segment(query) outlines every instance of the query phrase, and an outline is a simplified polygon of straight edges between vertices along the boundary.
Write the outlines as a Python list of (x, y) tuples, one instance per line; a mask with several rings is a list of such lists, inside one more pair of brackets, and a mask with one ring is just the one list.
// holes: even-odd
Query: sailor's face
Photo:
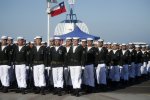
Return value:
[(24, 42), (24, 40), (22, 39), (20, 39), (17, 41), (19, 46), (22, 46)]
[(8, 39), (7, 42), (8, 44), (12, 44), (13, 42), (13, 40), (12, 39)]
[(93, 42), (94, 41), (88, 40), (87, 43), (88, 46), (92, 46)]
[(73, 45), (78, 45), (79, 41), (80, 40), (74, 39), (73, 41)]
[(66, 46), (70, 46), (72, 42), (71, 40), (66, 40)]
[(36, 45), (40, 45), (42, 41), (41, 39), (37, 38), (36, 41)]
[(59, 40), (55, 40), (55, 46), (59, 46), (61, 41)]
[(126, 50), (126, 46), (122, 46), (122, 49), (125, 50)]
[(2, 45), (6, 45), (7, 44), (7, 40), (6, 39), (2, 39), (1, 42)]
[(101, 47), (103, 46), (103, 42), (98, 42), (98, 46)]

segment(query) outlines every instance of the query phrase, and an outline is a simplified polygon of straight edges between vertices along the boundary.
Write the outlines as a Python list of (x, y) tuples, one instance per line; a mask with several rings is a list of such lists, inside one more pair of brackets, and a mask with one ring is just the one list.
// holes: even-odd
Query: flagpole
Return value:
[[(47, 28), (47, 46), (49, 46), (50, 33), (50, 14), (48, 14), (47, 18), (48, 16), (48, 20), (47, 25), (48, 23)], [(46, 2), (48, 3), (48, 9), (50, 9), (50, 2)]]

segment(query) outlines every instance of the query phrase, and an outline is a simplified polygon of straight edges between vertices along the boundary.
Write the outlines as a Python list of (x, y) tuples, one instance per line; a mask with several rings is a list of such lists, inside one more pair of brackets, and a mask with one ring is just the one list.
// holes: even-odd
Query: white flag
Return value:
[(75, 0), (68, 0), (68, 3), (71, 4), (75, 4)]

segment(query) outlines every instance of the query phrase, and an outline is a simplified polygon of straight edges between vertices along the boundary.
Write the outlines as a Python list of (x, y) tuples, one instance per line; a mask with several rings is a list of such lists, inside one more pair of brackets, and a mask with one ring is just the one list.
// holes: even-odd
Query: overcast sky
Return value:
[[(131, 41), (141, 41), (145, 42), (150, 43), (150, 0), (76, 0), (75, 11), (79, 20), (81, 20), (86, 23), (89, 29), (90, 33), (91, 34), (99, 36), (105, 40), (107, 41), (114, 42), (126, 43)], [(44, 40), (46, 40), (47, 34), (47, 23), (46, 6), (47, 8), (46, 0), (0, 0), (0, 36), (3, 35), (9, 35), (15, 38), (18, 36), (23, 36), (29, 40), (32, 40), (36, 35), (40, 35), (43, 36)], [(63, 20), (65, 20), (66, 13), (56, 17), (51, 18), (51, 33), (52, 35), (57, 24)], [(67, 8), (68, 10), (68, 7), (67, 0), (64, 0)], [(59, 2), (64, 1), (62, 0), (58, 0)]]

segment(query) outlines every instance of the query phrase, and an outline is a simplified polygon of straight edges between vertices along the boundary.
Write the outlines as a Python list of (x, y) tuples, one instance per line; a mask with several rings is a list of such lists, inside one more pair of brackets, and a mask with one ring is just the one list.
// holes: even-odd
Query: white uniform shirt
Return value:
[(39, 51), (39, 50), (41, 46), (36, 46), (37, 51)]
[(55, 46), (55, 50), (57, 51), (58, 50), (60, 46)]
[(2, 51), (3, 51), (6, 46), (2, 46)]
[(19, 46), (19, 52), (21, 50), (23, 46)]
[(76, 49), (78, 46), (73, 46), (73, 53), (74, 53)]

